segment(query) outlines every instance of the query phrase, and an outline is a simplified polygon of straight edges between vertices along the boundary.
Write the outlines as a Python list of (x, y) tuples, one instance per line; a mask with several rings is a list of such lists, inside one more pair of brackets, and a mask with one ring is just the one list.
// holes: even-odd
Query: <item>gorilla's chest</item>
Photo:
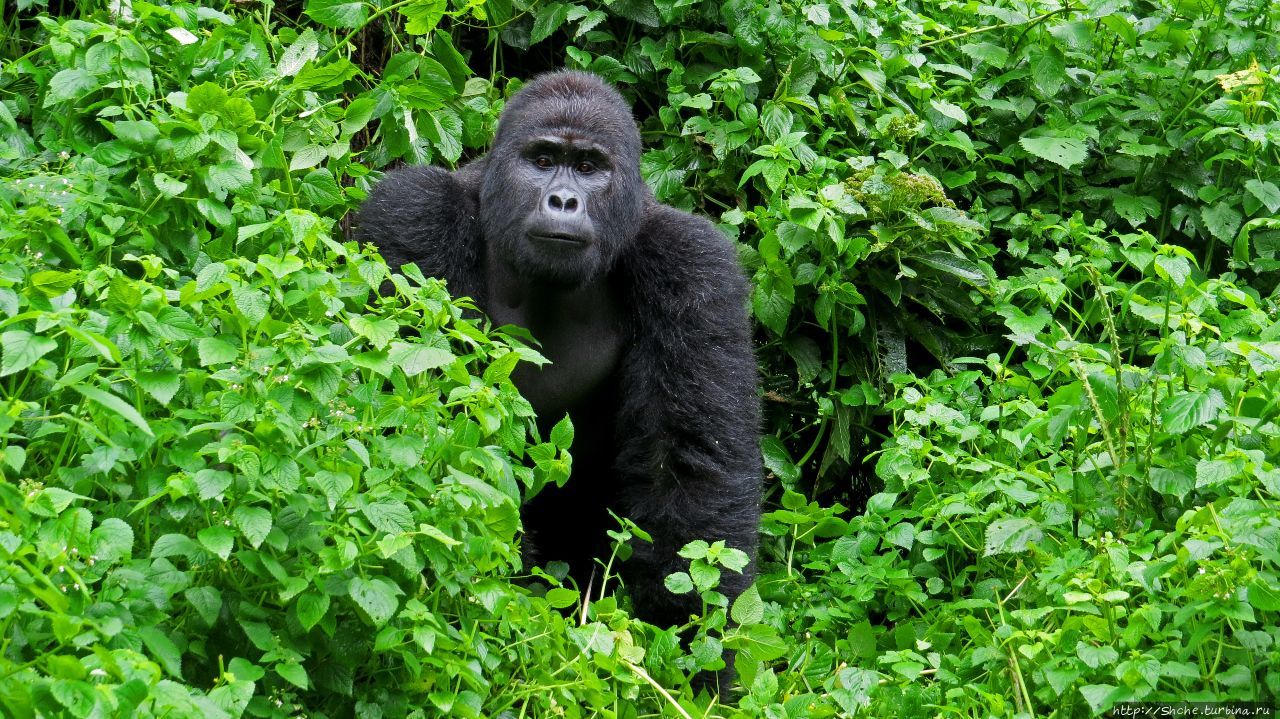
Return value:
[(541, 351), (552, 363), (541, 368), (528, 364), (521, 364), (512, 375), (512, 379), (543, 420), (553, 424), (567, 411), (573, 413), (576, 423), (587, 419), (583, 414), (598, 404), (598, 398), (613, 395), (607, 391), (615, 381), (624, 342), (620, 305), (616, 293), (603, 282), (570, 291), (546, 291), (535, 289), (505, 296), (502, 292), (491, 295), (487, 312), (497, 324), (512, 324), (526, 328), (541, 344)]

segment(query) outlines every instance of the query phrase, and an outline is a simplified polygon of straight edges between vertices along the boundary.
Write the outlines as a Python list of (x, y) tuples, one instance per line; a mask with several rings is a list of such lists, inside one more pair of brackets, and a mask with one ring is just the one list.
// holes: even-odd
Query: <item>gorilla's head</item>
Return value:
[(648, 189), (639, 175), (640, 136), (628, 104), (617, 91), (596, 76), (582, 72), (564, 71), (541, 75), (518, 92), (505, 106), (486, 166), (480, 199), (480, 213), (487, 246), (524, 278), (573, 287), (605, 273), (639, 228)]

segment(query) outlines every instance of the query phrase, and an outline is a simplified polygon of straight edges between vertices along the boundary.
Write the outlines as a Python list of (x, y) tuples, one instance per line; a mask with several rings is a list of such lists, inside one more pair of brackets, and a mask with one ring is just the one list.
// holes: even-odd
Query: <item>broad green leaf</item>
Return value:
[(224, 526), (214, 526), (200, 530), (197, 534), (197, 538), (202, 546), (210, 552), (225, 560), (229, 557), (234, 544), (234, 537), (230, 529)]
[(145, 626), (137, 629), (138, 634), (152, 657), (156, 659), (165, 672), (179, 681), (183, 681), (181, 653), (171, 639), (157, 627)]
[(1183, 391), (1165, 399), (1162, 405), (1161, 420), (1163, 429), (1172, 434), (1182, 434), (1193, 428), (1206, 424), (1216, 419), (1218, 412), (1226, 407), (1226, 403), (1221, 393), (1216, 388), (1203, 392)]
[(94, 557), (100, 562), (114, 562), (131, 555), (134, 536), (132, 528), (124, 521), (118, 518), (111, 517), (104, 520), (90, 535), (90, 546)]
[(427, 370), (438, 368), (453, 362), (455, 358), (448, 350), (421, 344), (412, 344), (398, 341), (391, 343), (389, 358), (392, 363), (400, 368), (406, 376), (413, 377)]
[(197, 344), (201, 366), (206, 366), (230, 363), (235, 361), (239, 356), (239, 351), (236, 346), (225, 340), (215, 337), (204, 337), (199, 340)]
[(3, 353), (0, 363), (0, 376), (6, 376), (29, 367), (45, 355), (57, 348), (57, 341), (21, 330), (9, 330), (0, 335), (0, 349)]
[(987, 528), (984, 549), (984, 557), (1004, 553), (1015, 553), (1025, 551), (1031, 543), (1040, 541), (1044, 535), (1038, 523), (1029, 518), (1019, 517), (1015, 517), (993, 521)]
[(350, 596), (363, 613), (374, 626), (382, 626), (395, 615), (399, 607), (397, 596), (398, 590), (387, 580), (380, 577), (369, 578), (353, 577), (347, 586)]
[(327, 613), (331, 603), (329, 595), (316, 591), (309, 591), (301, 594), (295, 599), (295, 613), (299, 622), (305, 630), (309, 630), (317, 624)]
[(424, 35), (432, 32), (442, 19), (447, 8), (447, 0), (414, 0), (399, 10), (406, 17), (405, 31), (412, 35)]
[(327, 27), (334, 28), (356, 29), (363, 26), (367, 21), (367, 15), (365, 3), (360, 0), (307, 0), (305, 7), (305, 13), (313, 19)]
[(667, 576), (664, 580), (664, 584), (667, 590), (675, 594), (686, 594), (694, 590), (693, 582), (689, 574), (684, 572), (677, 572)]
[(59, 102), (79, 99), (90, 91), (99, 87), (100, 83), (98, 78), (86, 70), (77, 68), (60, 70), (49, 82), (49, 88), (42, 107), (48, 107)]
[(1213, 236), (1222, 241), (1230, 243), (1234, 241), (1242, 221), (1242, 215), (1227, 201), (1223, 201), (1214, 205), (1205, 207), (1201, 211), (1201, 215), (1207, 228)]
[(1024, 136), (1018, 140), (1023, 149), (1040, 158), (1058, 164), (1066, 169), (1084, 162), (1088, 155), (1086, 143), (1081, 139), (1066, 137), (1044, 136)]
[(309, 688), (308, 674), (305, 669), (301, 664), (294, 662), (283, 662), (275, 665), (275, 670), (277, 674), (299, 688), (305, 690)]
[(267, 509), (262, 507), (254, 507), (242, 506), (236, 508), (232, 515), (233, 522), (254, 549), (258, 548), (271, 530), (273, 523), (271, 512)]
[(1256, 179), (1251, 179), (1245, 182), (1246, 189), (1264, 205), (1270, 213), (1277, 213), (1280, 209), (1280, 189), (1274, 184), (1270, 182)]
[(735, 599), (732, 605), (730, 615), (734, 622), (740, 625), (758, 624), (764, 619), (764, 604), (756, 585), (752, 584)]

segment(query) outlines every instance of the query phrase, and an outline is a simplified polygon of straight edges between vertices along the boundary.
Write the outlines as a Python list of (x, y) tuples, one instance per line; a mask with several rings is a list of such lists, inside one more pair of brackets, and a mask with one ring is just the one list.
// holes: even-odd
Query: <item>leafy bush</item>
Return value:
[[(1280, 11), (1262, 0), (1128, 8), (1105, 2), (960, 5), (748, 2), (360, 3), (311, 0), (299, 6), (85, 3), (55, 16), (42, 1), (5, 7), (0, 74), (0, 443), (0, 705), (11, 716), (687, 716), (768, 717), (1102, 714), (1122, 700), (1275, 700), (1280, 693), (1280, 423), (1280, 316), (1274, 279), (1280, 208), (1275, 36)], [(494, 329), (434, 279), (392, 276), (376, 254), (345, 240), (342, 222), (383, 168), (398, 162), (458, 164), (486, 146), (505, 95), (538, 66), (591, 68), (631, 94), (648, 148), (641, 168), (659, 199), (712, 216), (736, 240), (752, 280), (769, 425), (761, 447), (770, 473), (758, 589), (677, 629), (634, 621), (611, 573), (644, 530), (622, 521), (600, 593), (584, 597), (551, 568), (522, 567), (517, 549), (519, 501), (568, 475), (569, 424), (542, 438), (508, 377), (518, 361), (543, 361), (521, 333)], [(715, 578), (738, 565), (718, 544), (698, 542), (667, 588), (714, 598)], [(689, 677), (719, 664), (722, 646), (736, 649), (743, 695), (715, 704)]]

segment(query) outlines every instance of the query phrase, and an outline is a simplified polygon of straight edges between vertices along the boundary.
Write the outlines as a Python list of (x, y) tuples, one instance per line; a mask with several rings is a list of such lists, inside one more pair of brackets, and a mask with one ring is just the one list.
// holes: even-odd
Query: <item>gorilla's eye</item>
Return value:
[(580, 162), (576, 167), (577, 172), (585, 175), (590, 174), (596, 171), (595, 165), (589, 162)]
[(547, 169), (553, 166), (554, 162), (550, 156), (546, 155), (539, 155), (534, 159), (534, 163), (538, 168)]

